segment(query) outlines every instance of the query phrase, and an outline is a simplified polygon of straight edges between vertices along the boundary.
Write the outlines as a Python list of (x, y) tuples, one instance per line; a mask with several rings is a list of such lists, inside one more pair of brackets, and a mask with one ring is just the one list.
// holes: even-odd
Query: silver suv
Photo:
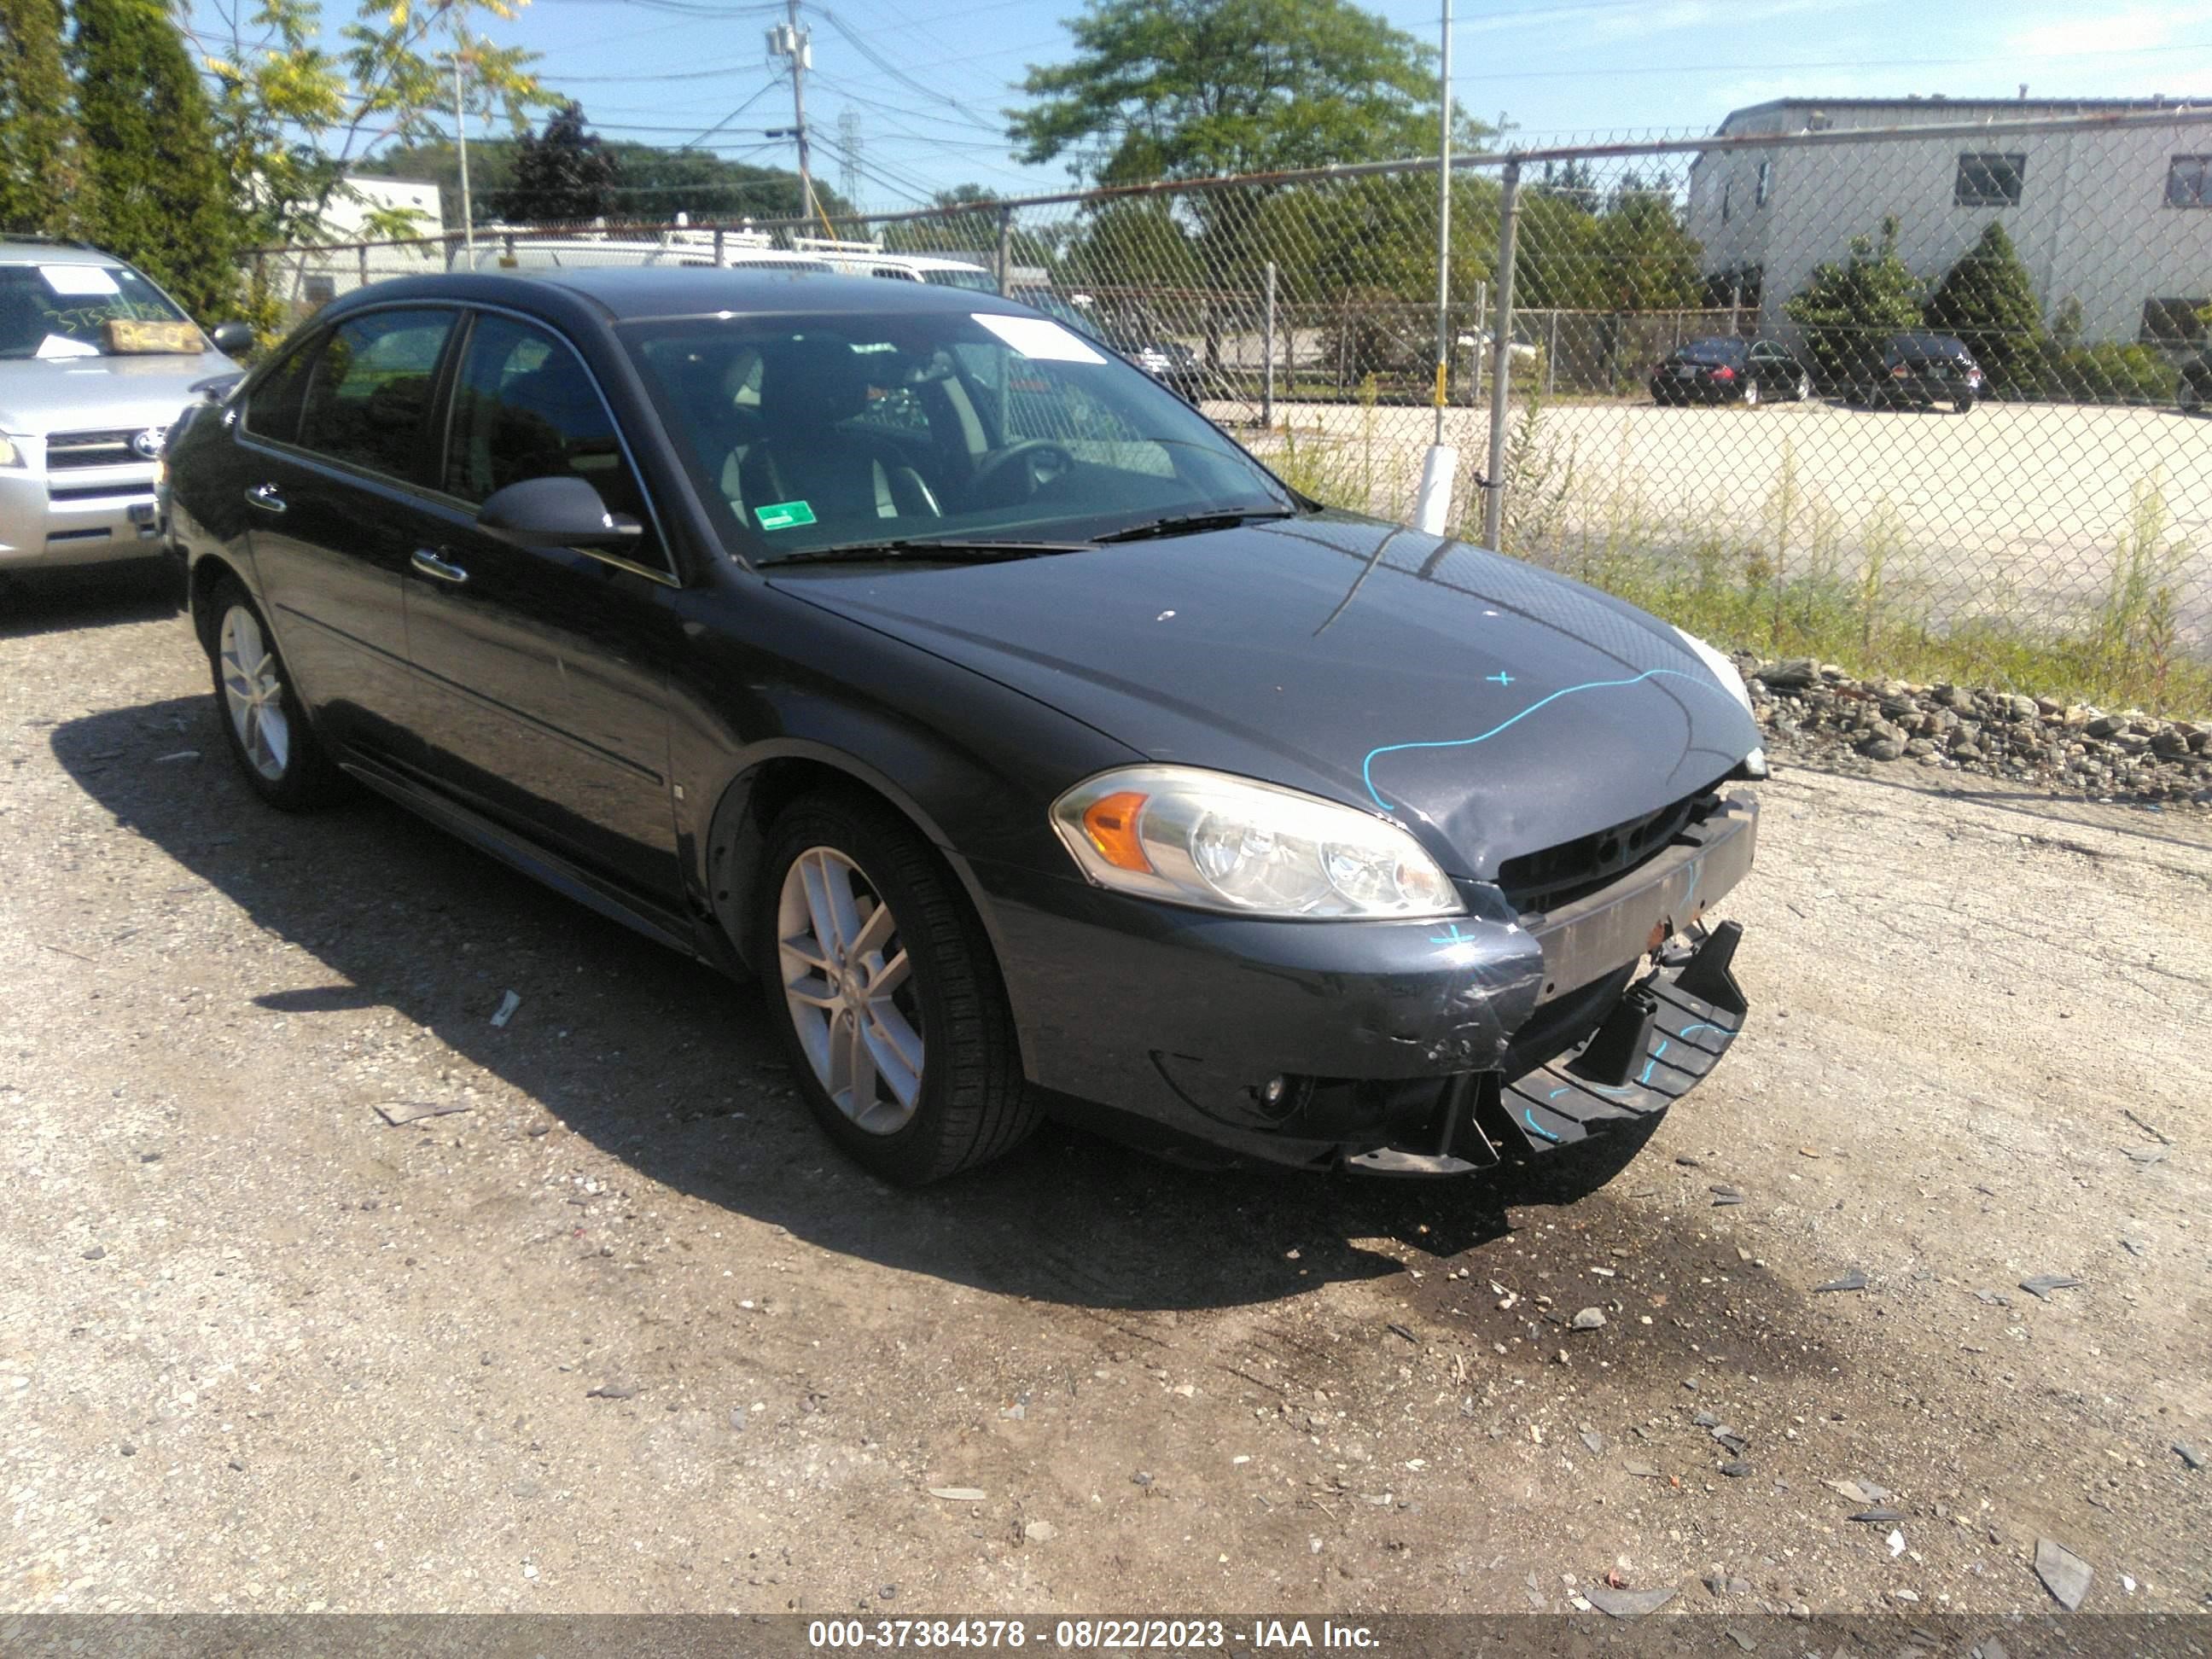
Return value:
[(155, 500), (156, 465), (166, 431), (204, 384), (238, 375), (238, 367), (216, 347), (243, 350), (252, 338), (246, 325), (227, 322), (206, 337), (165, 293), (125, 262), (81, 244), (0, 236), (0, 577), (15, 571), (152, 556), (161, 551)]

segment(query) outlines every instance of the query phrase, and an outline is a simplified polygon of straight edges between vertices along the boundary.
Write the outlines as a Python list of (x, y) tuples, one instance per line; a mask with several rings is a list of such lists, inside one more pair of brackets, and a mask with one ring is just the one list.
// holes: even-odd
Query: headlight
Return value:
[(1146, 765), (1101, 774), (1065, 793), (1052, 808), (1054, 827), (1085, 872), (1101, 886), (1213, 910), (1299, 918), (1411, 918), (1462, 915), (1465, 908), (1450, 881), (1409, 834), (1370, 813), (1285, 788), (1193, 768)]
[(20, 467), (26, 465), (25, 451), (16, 442), (5, 437), (0, 437), (0, 467)]
[(1704, 640), (1677, 627), (1674, 629), (1678, 636), (1708, 668), (1723, 688), (1731, 693), (1748, 714), (1753, 711), (1747, 685), (1732, 661)]

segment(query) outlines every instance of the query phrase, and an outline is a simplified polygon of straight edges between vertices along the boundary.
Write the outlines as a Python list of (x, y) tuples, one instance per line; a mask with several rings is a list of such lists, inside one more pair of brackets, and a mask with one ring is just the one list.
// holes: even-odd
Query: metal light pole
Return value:
[(1439, 88), (1439, 137), (1437, 337), (1434, 388), (1434, 428), (1432, 444), (1425, 456), (1413, 518), (1419, 529), (1433, 535), (1444, 536), (1449, 527), (1457, 459), (1456, 450), (1445, 443), (1445, 407), (1451, 346), (1449, 310), (1451, 125), (1451, 0), (1442, 0), (1442, 38)]
[(1451, 0), (1442, 0), (1438, 214), (1437, 338), (1434, 444), (1444, 442), (1444, 420), (1451, 341), (1449, 307), (1449, 249), (1451, 193), (1451, 114), (1452, 13)]

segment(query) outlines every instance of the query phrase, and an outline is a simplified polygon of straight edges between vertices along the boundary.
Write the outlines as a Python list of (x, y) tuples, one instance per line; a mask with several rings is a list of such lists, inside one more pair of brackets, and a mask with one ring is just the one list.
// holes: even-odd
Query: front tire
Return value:
[(208, 644), (214, 687), (229, 750), (247, 783), (265, 803), (284, 811), (304, 811), (325, 804), (341, 793), (343, 778), (319, 743), (264, 620), (240, 581), (226, 576), (209, 597), (212, 626)]
[(1802, 403), (1809, 401), (1813, 394), (1812, 384), (1808, 375), (1801, 374), (1796, 382), (1795, 391), (1795, 400)]
[(1747, 409), (1756, 409), (1760, 404), (1760, 393), (1756, 380), (1746, 380), (1741, 396), (1742, 403)]
[(1967, 393), (1961, 393), (1953, 399), (1955, 412), (1963, 415), (1972, 410), (1975, 401), (1972, 396)]
[(840, 1149), (883, 1180), (902, 1186), (924, 1185), (1009, 1152), (1036, 1126), (1039, 1108), (1026, 1084), (1001, 979), (986, 934), (965, 898), (925, 842), (884, 807), (827, 793), (796, 801), (772, 825), (762, 871), (751, 959), (763, 967), (772, 1021), (780, 1030), (812, 1113)]

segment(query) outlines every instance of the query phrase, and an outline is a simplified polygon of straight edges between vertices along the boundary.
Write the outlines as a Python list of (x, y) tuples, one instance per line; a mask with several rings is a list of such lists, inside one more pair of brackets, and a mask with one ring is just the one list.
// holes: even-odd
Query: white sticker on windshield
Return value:
[(100, 349), (95, 344), (62, 335), (49, 333), (44, 338), (33, 355), (41, 359), (57, 359), (100, 356)]
[(972, 313), (974, 319), (1021, 355), (1034, 361), (1054, 361), (1094, 364), (1104, 362), (1104, 357), (1065, 326), (1048, 319), (1022, 317), (994, 313)]
[(81, 264), (62, 264), (39, 266), (41, 276), (52, 292), (58, 295), (80, 296), (112, 296), (119, 294), (119, 288), (109, 270), (100, 266)]

